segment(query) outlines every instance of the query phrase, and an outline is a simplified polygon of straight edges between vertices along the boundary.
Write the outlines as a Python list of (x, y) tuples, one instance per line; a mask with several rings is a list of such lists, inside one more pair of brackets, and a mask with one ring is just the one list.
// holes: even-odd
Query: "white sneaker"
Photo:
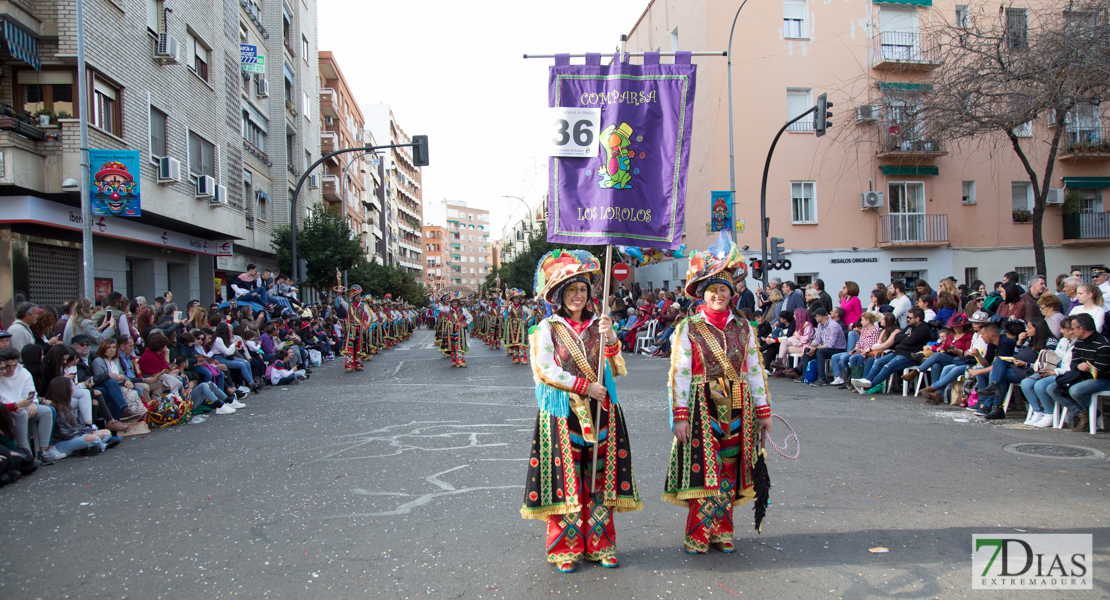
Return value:
[(1032, 412), (1023, 424), (1026, 425), (1031, 425), (1044, 416), (1044, 412), (1036, 411)]
[(831, 383), (830, 385), (839, 386), (837, 385), (842, 385), (844, 382), (843, 378), (839, 376), (837, 376)]
[(1034, 421), (1031, 425), (1040, 428), (1047, 428), (1052, 427), (1053, 423), (1053, 415), (1045, 413), (1039, 420)]
[(250, 388), (245, 386), (238, 386), (237, 390), (244, 393), (248, 393), (250, 392)]
[(214, 410), (215, 414), (223, 415), (232, 414), (236, 413), (236, 409), (229, 405), (225, 404)]
[(226, 406), (230, 406), (231, 408), (236, 410), (246, 408), (246, 405), (242, 403), (237, 400), (234, 400), (228, 404), (225, 404)]

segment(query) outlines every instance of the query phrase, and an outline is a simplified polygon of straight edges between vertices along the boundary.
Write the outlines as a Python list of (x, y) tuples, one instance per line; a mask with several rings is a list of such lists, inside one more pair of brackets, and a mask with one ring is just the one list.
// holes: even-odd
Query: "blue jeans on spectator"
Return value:
[(79, 435), (73, 439), (55, 443), (54, 448), (67, 455), (70, 455), (77, 451), (84, 450), (99, 446), (102, 451), (106, 449), (106, 442), (96, 435), (96, 440), (92, 441), (84, 441), (84, 435)]
[(864, 378), (871, 382), (873, 386), (883, 383), (894, 373), (902, 370), (914, 364), (913, 360), (907, 356), (892, 354), (879, 358)]
[(225, 392), (214, 385), (206, 383), (198, 383), (194, 388), (190, 397), (193, 407), (196, 407), (205, 402), (215, 408), (221, 407), (228, 398)]
[(822, 348), (816, 350), (813, 360), (816, 360), (816, 377), (815, 382), (827, 382), (827, 377), (825, 367), (825, 361), (833, 357), (834, 354), (842, 353), (844, 349), (828, 348)]
[(295, 374), (290, 374), (280, 379), (275, 385), (286, 385), (296, 381), (297, 377)]
[(1007, 383), (1019, 383), (1022, 379), (1014, 370), (1009, 362), (996, 358), (992, 365), (992, 369), (990, 373), (977, 376), (977, 384), (979, 391), (980, 404), (985, 408), (990, 407), (1001, 407), (1003, 403), (1003, 396), (989, 396), (984, 394), (983, 390), (991, 383), (997, 383), (1001, 394), (1002, 386)]
[(953, 364), (944, 367), (939, 378), (930, 382), (935, 391), (945, 397), (947, 392), (943, 390), (956, 381), (960, 376), (964, 375), (969, 365), (957, 364)]
[(1055, 380), (1055, 376), (1043, 377), (1039, 375), (1033, 375), (1023, 379), (1020, 386), (1024, 396), (1029, 403), (1034, 412), (1040, 412), (1046, 414), (1050, 414), (1054, 411), (1055, 401), (1048, 393), (1047, 389)]
[(211, 373), (204, 365), (198, 365), (194, 367), (193, 371), (197, 376), (200, 382), (206, 383), (212, 381), (213, 377)]
[(121, 389), (118, 383), (115, 379), (110, 378), (93, 388), (100, 391), (102, 396), (107, 399), (109, 411), (114, 419), (119, 419), (121, 411), (127, 407), (127, 403), (123, 396)]
[(832, 356), (831, 360), (832, 364), (832, 374), (836, 377), (845, 377), (850, 374), (850, 359), (852, 358), (847, 351), (842, 351)]
[(229, 370), (237, 370), (248, 385), (253, 385), (254, 381), (252, 375), (250, 362), (236, 358), (229, 358), (218, 355), (214, 358), (219, 364), (227, 366)]
[(1089, 410), (1092, 395), (1097, 392), (1110, 391), (1110, 379), (1089, 379), (1070, 386), (1068, 395), (1057, 393), (1055, 382), (1048, 387), (1048, 393), (1065, 407), (1074, 415)]
[(849, 352), (855, 348), (858, 342), (859, 338), (859, 333), (856, 331), (849, 331), (847, 334), (847, 344), (845, 350)]
[(919, 366), (918, 370), (922, 372), (929, 372), (930, 376), (930, 383), (935, 382), (939, 380), (941, 376), (944, 367), (950, 365), (955, 361), (955, 357), (944, 353), (934, 353)]

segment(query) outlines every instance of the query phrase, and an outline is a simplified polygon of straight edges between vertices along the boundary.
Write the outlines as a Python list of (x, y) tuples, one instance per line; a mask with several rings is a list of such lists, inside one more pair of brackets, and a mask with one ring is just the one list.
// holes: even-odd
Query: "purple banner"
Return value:
[(658, 64), (658, 53), (646, 53), (643, 65), (630, 65), (626, 60), (602, 67), (599, 55), (588, 55), (586, 65), (570, 65), (566, 55), (557, 56), (556, 65), (550, 68), (549, 97), (551, 107), (601, 108), (601, 119), (597, 155), (589, 158), (550, 158), (548, 241), (575, 244), (615, 244), (668, 249), (679, 248), (683, 230), (687, 171), (692, 125), (696, 65), (689, 64), (689, 53), (680, 53), (675, 64)]

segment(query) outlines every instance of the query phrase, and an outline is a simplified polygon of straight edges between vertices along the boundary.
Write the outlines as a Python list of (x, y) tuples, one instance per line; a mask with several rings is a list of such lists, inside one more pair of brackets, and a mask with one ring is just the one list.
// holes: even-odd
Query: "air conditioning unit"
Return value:
[(867, 123), (877, 121), (878, 113), (878, 105), (856, 105), (856, 115), (855, 119), (857, 123)]
[(268, 80), (264, 76), (258, 75), (256, 78), (256, 85), (257, 93), (258, 97), (262, 98), (266, 98), (269, 94), (268, 89)]
[(334, 125), (334, 121), (333, 117), (329, 116), (325, 116), (325, 125), (330, 126)]
[(877, 209), (882, 207), (884, 202), (883, 196), (883, 192), (879, 191), (867, 191), (861, 193), (861, 210)]
[(1045, 201), (1046, 205), (1062, 205), (1065, 200), (1065, 190), (1060, 188), (1050, 188)]
[(158, 35), (154, 50), (154, 58), (161, 60), (162, 62), (171, 64), (179, 62), (179, 54), (180, 48), (178, 40), (166, 32), (161, 32)]
[(314, 175), (309, 175), (308, 180), (308, 185), (310, 189), (318, 189), (320, 184), (319, 179), (319, 175), (313, 174)]
[(228, 204), (227, 191), (227, 187), (223, 185), (217, 185), (215, 188), (215, 193), (210, 200), (210, 206), (224, 205)]
[(197, 178), (196, 185), (196, 190), (195, 197), (199, 199), (204, 198), (210, 198), (214, 197), (216, 188), (216, 181), (214, 177), (206, 175), (201, 175)]
[(179, 182), (181, 178), (181, 164), (179, 160), (171, 157), (159, 157), (158, 162), (158, 174), (157, 179), (158, 183), (170, 183)]

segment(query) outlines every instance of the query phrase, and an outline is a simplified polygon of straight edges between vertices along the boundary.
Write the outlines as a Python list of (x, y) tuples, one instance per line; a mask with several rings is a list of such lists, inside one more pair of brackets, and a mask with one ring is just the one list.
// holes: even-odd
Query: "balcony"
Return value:
[(877, 70), (896, 71), (929, 71), (941, 65), (939, 42), (935, 36), (923, 35), (917, 32), (898, 31), (879, 32), (872, 39), (872, 67)]
[(920, 125), (883, 121), (877, 129), (879, 137), (879, 149), (877, 153), (877, 158), (893, 161), (910, 161), (931, 160), (948, 154), (947, 149), (937, 140), (925, 133), (925, 129)]
[(947, 215), (943, 214), (932, 215), (924, 214), (895, 214), (880, 217), (878, 241), (878, 247), (914, 247), (923, 248), (944, 246), (948, 244)]
[(327, 175), (322, 178), (321, 187), (325, 201), (336, 202), (341, 202), (342, 200), (341, 191), (338, 185), (338, 177), (331, 175)]
[(1102, 212), (1082, 213), (1064, 214), (1062, 218), (1064, 245), (1073, 246), (1102, 245), (1110, 244), (1110, 213)]
[(335, 108), (335, 93), (333, 89), (327, 88), (322, 88), (320, 91), (320, 98), (321, 114), (326, 117), (330, 117), (334, 119), (338, 119), (339, 115)]
[(1110, 140), (1103, 138), (1101, 127), (1068, 129), (1065, 133), (1064, 148), (1058, 159), (1064, 161), (1101, 161), (1110, 160)]

